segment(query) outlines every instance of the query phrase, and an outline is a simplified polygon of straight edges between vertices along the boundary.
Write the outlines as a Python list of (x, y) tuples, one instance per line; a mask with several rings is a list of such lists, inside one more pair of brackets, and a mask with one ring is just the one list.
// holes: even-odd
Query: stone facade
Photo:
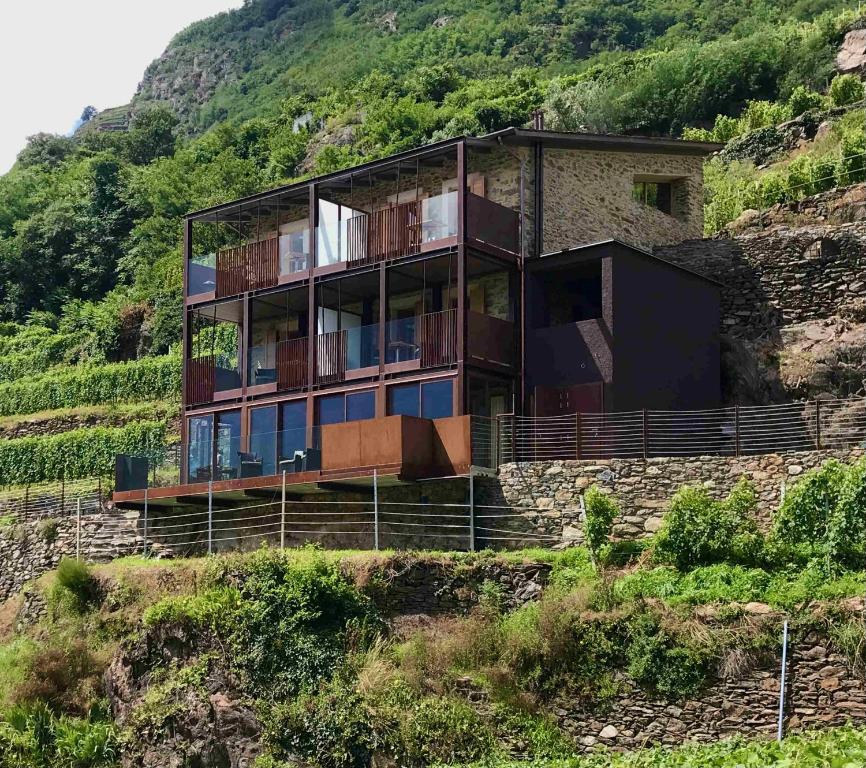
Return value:
[(614, 524), (614, 537), (625, 539), (648, 537), (660, 528), (663, 514), (675, 492), (684, 485), (701, 485), (715, 497), (724, 498), (742, 476), (748, 478), (756, 488), (759, 501), (758, 514), (760, 523), (766, 528), (781, 499), (784, 488), (809, 469), (819, 466), (832, 456), (846, 461), (861, 455), (862, 450), (851, 452), (810, 451), (758, 456), (630, 459), (614, 459), (596, 462), (564, 461), (506, 464), (502, 466), (498, 477), (479, 481), (479, 503), (528, 508), (523, 517), (509, 520), (510, 529), (528, 534), (527, 543), (535, 536), (549, 536), (563, 544), (582, 541), (581, 494), (592, 485), (596, 485), (616, 499), (623, 515)]
[[(700, 237), (703, 230), (702, 196), (703, 184), (703, 157), (645, 153), (584, 151), (544, 149), (544, 233), (541, 252), (550, 252), (611, 238), (646, 249)], [(672, 180), (673, 194), (672, 215), (635, 201), (632, 196), (634, 181), (653, 179)]]

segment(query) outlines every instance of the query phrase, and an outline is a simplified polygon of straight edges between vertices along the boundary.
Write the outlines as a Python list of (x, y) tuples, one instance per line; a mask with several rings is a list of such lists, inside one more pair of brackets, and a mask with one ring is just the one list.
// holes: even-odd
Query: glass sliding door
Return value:
[(252, 409), (250, 413), (250, 424), (249, 453), (248, 461), (242, 464), (241, 468), (243, 476), (252, 476), (259, 475), (268, 476), (277, 474), (277, 405)]
[(215, 437), (216, 459), (214, 480), (236, 479), (240, 476), (241, 422), (241, 411), (228, 411), (216, 414), (216, 432)]
[(213, 451), (213, 415), (209, 415), (191, 417), (188, 421), (187, 470), (187, 478), (189, 483), (206, 482), (212, 479)]
[(296, 471), (294, 461), (296, 456), (302, 456), (306, 452), (308, 445), (307, 435), (306, 400), (297, 400), (280, 404), (280, 415), (281, 421), (277, 472)]

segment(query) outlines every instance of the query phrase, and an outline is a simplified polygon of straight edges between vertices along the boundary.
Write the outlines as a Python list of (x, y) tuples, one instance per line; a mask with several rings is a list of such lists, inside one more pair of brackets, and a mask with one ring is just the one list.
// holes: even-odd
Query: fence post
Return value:
[(281, 550), (285, 549), (286, 523), (286, 471), (285, 468), (282, 472), (281, 510), (280, 537), (280, 546)]
[(576, 446), (576, 454), (575, 458), (579, 460), (581, 456), (581, 415), (579, 411), (575, 415), (575, 420), (576, 436), (575, 440)]
[(475, 552), (475, 531), (474, 508), (474, 477), (473, 468), (470, 464), (469, 473), (469, 546), (470, 552)]
[(65, 471), (61, 479), (61, 493), (60, 512), (61, 516), (64, 514), (65, 508)]
[(788, 620), (786, 619), (783, 626), (782, 657), (778, 718), (777, 741), (782, 741), (783, 737), (784, 712), (786, 681), (787, 652), (788, 640)]
[(212, 526), (213, 516), (213, 500), (212, 481), (208, 481), (208, 555), (212, 554), (213, 546)]
[(516, 415), (512, 413), (511, 418), (511, 461), (516, 463), (518, 459), (517, 460), (516, 445), (516, 430), (517, 426), (516, 419)]
[(81, 500), (77, 498), (76, 513), (76, 560), (80, 560), (81, 529)]
[(816, 399), (815, 403), (816, 425), (816, 447), (819, 451), (821, 448), (821, 432), (820, 409), (820, 399)]
[(735, 407), (735, 456), (739, 457), (741, 448), (740, 443), (740, 408), (738, 404)]
[(648, 459), (648, 414), (647, 409), (644, 408), (642, 412), (642, 422), (643, 454), (644, 459)]
[(26, 519), (28, 515), (29, 497), (29, 484), (25, 488), (24, 514), (24, 519)]
[(378, 479), (377, 470), (373, 469), (373, 489), (374, 523), (374, 548), (377, 552), (380, 546), (379, 539), (379, 511), (378, 488)]
[(148, 521), (148, 488), (144, 488), (144, 507), (143, 530), (143, 549), (142, 556), (146, 558), (147, 554)]

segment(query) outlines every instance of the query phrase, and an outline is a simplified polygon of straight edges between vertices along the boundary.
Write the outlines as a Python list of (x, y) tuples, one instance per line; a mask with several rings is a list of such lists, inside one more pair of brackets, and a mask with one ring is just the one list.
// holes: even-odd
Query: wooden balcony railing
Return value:
[(328, 383), (339, 382), (345, 379), (347, 353), (346, 331), (337, 331), (318, 335), (317, 340), (316, 354), (317, 380), (321, 383)]
[(355, 217), (347, 221), (348, 261), (353, 266), (376, 263), (383, 260), (416, 254), (420, 251), (421, 239), (422, 201), (418, 200), (398, 204), (376, 211), (370, 214)]
[(216, 296), (219, 298), (236, 295), (247, 291), (276, 286), (279, 278), (279, 240), (275, 237), (219, 251), (216, 258)]
[(277, 386), (278, 390), (285, 390), (303, 388), (308, 384), (308, 337), (280, 341), (276, 346), (276, 360)]
[(213, 401), (214, 397), (216, 378), (216, 358), (212, 355), (208, 355), (187, 360), (186, 383), (186, 402), (190, 405), (206, 403)]
[(418, 319), (418, 342), (421, 350), (420, 359), (422, 368), (442, 366), (454, 363), (457, 359), (456, 348), (457, 335), (456, 310), (450, 309), (443, 311), (421, 315)]

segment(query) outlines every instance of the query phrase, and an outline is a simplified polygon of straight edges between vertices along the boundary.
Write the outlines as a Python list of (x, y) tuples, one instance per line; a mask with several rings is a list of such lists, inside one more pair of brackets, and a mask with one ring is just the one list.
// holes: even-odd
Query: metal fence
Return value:
[(0, 490), (0, 518), (19, 522), (46, 517), (68, 517), (78, 514), (79, 509), (84, 513), (96, 512), (102, 509), (103, 495), (104, 490), (101, 478), (38, 484), (25, 487)]
[(498, 463), (573, 459), (594, 460), (613, 458), (631, 458), (753, 455), (813, 450), (846, 449), (866, 443), (866, 398), (820, 400), (769, 406), (735, 407), (702, 411), (660, 411), (650, 410), (608, 413), (583, 413), (553, 417), (528, 417), (509, 415), (498, 417)]

